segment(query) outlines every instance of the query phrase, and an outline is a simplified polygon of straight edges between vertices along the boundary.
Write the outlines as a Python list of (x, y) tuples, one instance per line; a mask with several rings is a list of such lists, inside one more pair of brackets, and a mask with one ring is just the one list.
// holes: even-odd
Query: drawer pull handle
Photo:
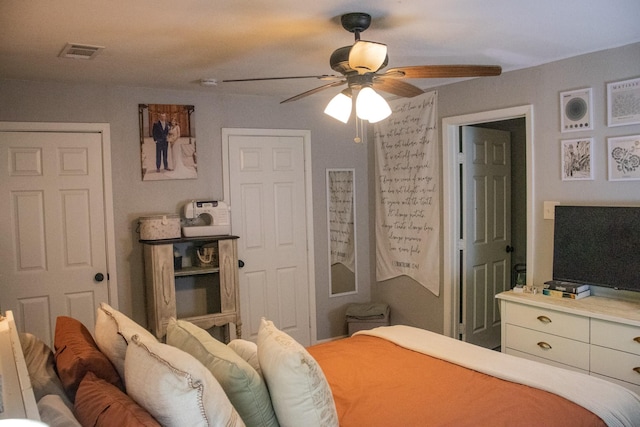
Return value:
[(548, 350), (552, 349), (552, 346), (549, 344), (545, 342), (538, 342), (537, 344), (540, 348), (544, 350)]
[(543, 315), (537, 317), (537, 319), (541, 322), (547, 324), (552, 323), (551, 319), (546, 316), (541, 316)]
[(632, 369), (637, 373), (640, 374), (640, 367), (636, 367)]
[(635, 337), (633, 340), (637, 343), (640, 343), (640, 335), (639, 337)]

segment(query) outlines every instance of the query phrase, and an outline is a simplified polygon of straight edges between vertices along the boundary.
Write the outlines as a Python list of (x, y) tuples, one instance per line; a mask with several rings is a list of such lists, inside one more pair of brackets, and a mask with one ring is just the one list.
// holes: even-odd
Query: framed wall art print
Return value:
[(592, 93), (591, 88), (587, 88), (577, 90), (564, 92), (560, 93), (560, 104), (561, 132), (571, 132), (589, 130), (593, 129)]
[(593, 180), (593, 166), (592, 162), (593, 156), (593, 138), (580, 138), (582, 139), (561, 140), (562, 172), (562, 181), (579, 180)]
[(608, 139), (607, 155), (608, 159), (608, 177), (610, 181), (635, 180), (640, 180), (640, 135), (631, 135), (633, 136), (613, 137)]
[(609, 127), (636, 124), (640, 124), (640, 78), (616, 82), (607, 84), (607, 123)]

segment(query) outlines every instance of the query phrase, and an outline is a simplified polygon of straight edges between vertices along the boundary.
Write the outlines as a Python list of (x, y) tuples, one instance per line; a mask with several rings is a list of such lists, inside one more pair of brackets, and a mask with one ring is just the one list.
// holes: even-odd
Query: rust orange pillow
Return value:
[(123, 384), (116, 370), (107, 357), (101, 353), (87, 328), (79, 321), (70, 317), (60, 316), (56, 321), (54, 343), (56, 368), (62, 384), (69, 399), (73, 402), (79, 385), (86, 374), (90, 372), (121, 389), (124, 390)]
[(107, 427), (126, 427), (131, 426), (160, 427), (160, 425), (148, 412), (115, 386), (97, 377), (90, 371), (85, 376), (78, 388), (75, 401), (74, 412), (77, 419), (84, 426)]

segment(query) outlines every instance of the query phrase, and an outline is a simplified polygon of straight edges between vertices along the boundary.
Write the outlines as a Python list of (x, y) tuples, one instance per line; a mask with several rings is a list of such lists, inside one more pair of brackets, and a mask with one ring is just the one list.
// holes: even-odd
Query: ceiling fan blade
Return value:
[(500, 66), (474, 65), (423, 65), (421, 66), (415, 66), (397, 67), (389, 69), (383, 76), (404, 78), (442, 78), (465, 77), (495, 76), (500, 75), (502, 70)]
[(344, 76), (330, 75), (316, 75), (314, 76), (298, 76), (276, 77), (253, 78), (241, 79), (232, 79), (222, 80), (222, 82), (245, 82), (256, 81), (277, 80), (296, 79), (300, 79), (315, 78), (321, 80), (327, 80), (342, 79)]
[(383, 66), (387, 57), (387, 47), (385, 44), (368, 41), (359, 40), (354, 43), (349, 52), (349, 67), (354, 70), (358, 71), (359, 74), (364, 74), (370, 72), (375, 72)]
[(413, 97), (424, 93), (424, 91), (418, 87), (398, 79), (378, 77), (373, 80), (373, 88), (402, 97)]
[(346, 83), (346, 80), (343, 80), (330, 83), (324, 85), (310, 90), (297, 95), (280, 102), (281, 104), (289, 102), (295, 101), (302, 98), (319, 92), (326, 89), (333, 87), (339, 86)]

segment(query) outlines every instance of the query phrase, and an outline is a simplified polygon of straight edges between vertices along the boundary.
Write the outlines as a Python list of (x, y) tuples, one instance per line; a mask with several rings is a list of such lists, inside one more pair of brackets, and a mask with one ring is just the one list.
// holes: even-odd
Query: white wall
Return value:
[[(370, 283), (368, 257), (359, 258), (359, 295), (329, 299), (328, 277), (325, 175), (325, 168), (352, 167), (356, 170), (358, 212), (367, 212), (368, 201), (367, 182), (367, 144), (353, 144), (353, 127), (338, 122), (323, 114), (324, 102), (311, 97), (291, 104), (279, 105), (279, 99), (216, 95), (215, 90), (191, 91), (170, 91), (139, 88), (0, 80), (0, 121), (103, 122), (110, 124), (111, 132), (113, 191), (120, 310), (146, 325), (142, 249), (135, 230), (139, 216), (165, 212), (178, 213), (185, 201), (196, 198), (223, 199), (221, 133), (222, 127), (310, 129), (311, 133), (313, 186), (316, 292), (318, 339), (322, 339), (346, 333), (344, 312), (349, 302), (369, 301)], [(198, 142), (199, 179), (150, 182), (142, 182), (140, 169), (138, 107), (142, 103), (171, 104), (190, 104), (195, 106), (196, 137)], [(358, 251), (365, 254), (369, 247), (367, 214), (358, 219)]]
[[(532, 277), (538, 286), (552, 277), (553, 221), (542, 219), (543, 200), (558, 201), (564, 204), (611, 204), (640, 206), (640, 181), (612, 182), (607, 180), (606, 137), (640, 134), (640, 125), (606, 127), (606, 83), (640, 77), (640, 43), (564, 60), (528, 69), (506, 73), (499, 77), (475, 79), (439, 88), (438, 109), (439, 118), (462, 115), (529, 104), (533, 105), (534, 197), (534, 264), (527, 267), (527, 275)], [(391, 302), (391, 323), (408, 323), (439, 332), (443, 331), (443, 312), (449, 308), (443, 306), (442, 298), (437, 298), (410, 279), (405, 277), (377, 284), (373, 291), (374, 298)], [(594, 181), (561, 181), (560, 140), (587, 136), (594, 138)], [(560, 133), (560, 92), (591, 87), (593, 92), (594, 131)]]

